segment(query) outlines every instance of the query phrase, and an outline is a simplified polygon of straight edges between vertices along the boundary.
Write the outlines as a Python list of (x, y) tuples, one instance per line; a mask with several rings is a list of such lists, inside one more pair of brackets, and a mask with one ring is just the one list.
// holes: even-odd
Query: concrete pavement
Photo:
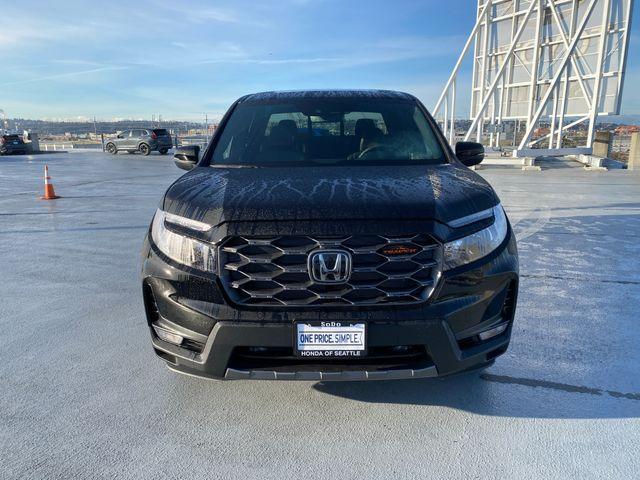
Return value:
[[(149, 221), (166, 187), (181, 174), (169, 157), (74, 152), (23, 157), (0, 157), (0, 272), (2, 280), (0, 324), (0, 478), (412, 478), (633, 478), (640, 468), (640, 257), (640, 173), (621, 171), (595, 173), (576, 168), (550, 168), (537, 173), (496, 167), (478, 171), (497, 189), (519, 238), (522, 280), (513, 341), (509, 351), (484, 373), (432, 380), (373, 383), (214, 382), (177, 375), (167, 370), (152, 352), (142, 306), (139, 278), (139, 250)], [(40, 201), (43, 164), (48, 163), (59, 201)]]

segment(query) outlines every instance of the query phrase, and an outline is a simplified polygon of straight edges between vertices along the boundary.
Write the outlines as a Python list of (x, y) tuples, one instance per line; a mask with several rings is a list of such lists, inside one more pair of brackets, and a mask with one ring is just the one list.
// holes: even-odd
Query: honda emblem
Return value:
[(352, 268), (352, 259), (349, 252), (342, 250), (319, 250), (309, 254), (308, 267), (309, 273), (312, 280), (317, 283), (324, 284), (336, 284), (345, 283), (350, 279)]

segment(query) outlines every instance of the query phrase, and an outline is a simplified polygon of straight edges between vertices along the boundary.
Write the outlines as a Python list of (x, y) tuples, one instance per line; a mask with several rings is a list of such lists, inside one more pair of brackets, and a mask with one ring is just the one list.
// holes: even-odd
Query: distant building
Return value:
[(535, 138), (540, 138), (540, 137), (548, 135), (550, 133), (550, 129), (546, 127), (539, 127), (534, 131), (533, 136)]
[(617, 127), (614, 131), (616, 135), (626, 136), (630, 135), (634, 133), (640, 132), (640, 126), (636, 125), (622, 125)]

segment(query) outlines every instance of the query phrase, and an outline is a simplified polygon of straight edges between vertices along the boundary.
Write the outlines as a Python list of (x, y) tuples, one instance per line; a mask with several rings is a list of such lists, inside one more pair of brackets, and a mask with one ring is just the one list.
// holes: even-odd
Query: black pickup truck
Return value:
[(378, 380), (441, 376), (488, 366), (509, 347), (519, 281), (516, 240), (500, 202), (492, 187), (468, 167), (483, 161), (484, 151), (481, 144), (460, 141), (453, 152), (431, 116), (415, 97), (398, 91), (336, 91), (270, 92), (243, 96), (232, 105), (202, 156), (196, 146), (179, 149), (174, 156), (177, 166), (189, 171), (169, 187), (152, 221), (142, 252), (142, 290), (153, 348), (173, 371), (211, 378), (298, 380)]

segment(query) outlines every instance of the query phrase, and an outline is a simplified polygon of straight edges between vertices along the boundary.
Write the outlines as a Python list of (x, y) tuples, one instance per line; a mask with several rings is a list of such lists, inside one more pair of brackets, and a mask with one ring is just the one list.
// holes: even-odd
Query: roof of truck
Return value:
[(356, 90), (308, 90), (286, 91), (270, 91), (251, 94), (245, 96), (240, 99), (241, 102), (255, 102), (293, 100), (320, 98), (373, 98), (390, 99), (410, 101), (415, 101), (415, 97), (407, 93), (390, 90), (374, 90), (358, 89)]

